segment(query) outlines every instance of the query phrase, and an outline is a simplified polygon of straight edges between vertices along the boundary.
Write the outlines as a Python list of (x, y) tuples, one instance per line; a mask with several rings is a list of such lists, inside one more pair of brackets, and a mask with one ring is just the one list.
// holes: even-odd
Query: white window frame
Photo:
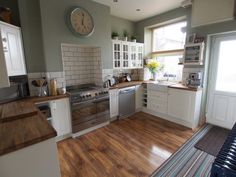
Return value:
[[(162, 27), (178, 23), (183, 22), (189, 23), (188, 22), (186, 16), (182, 17), (181, 17), (177, 19), (171, 20), (170, 21), (159, 24), (151, 29), (152, 31), (152, 46), (151, 44), (152, 49), (151, 54), (154, 56), (167, 56), (180, 55), (184, 55), (184, 47), (180, 49), (167, 50), (159, 51), (153, 51), (154, 45), (154, 38), (153, 36), (154, 30)], [(187, 25), (186, 28), (188, 25), (187, 23)], [(186, 40), (185, 41), (186, 43)]]

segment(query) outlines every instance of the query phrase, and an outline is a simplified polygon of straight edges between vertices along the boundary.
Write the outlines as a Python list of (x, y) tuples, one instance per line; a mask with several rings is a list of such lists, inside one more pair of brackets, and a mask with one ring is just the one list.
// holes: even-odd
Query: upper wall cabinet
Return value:
[(113, 68), (116, 69), (127, 69), (142, 68), (143, 66), (143, 61), (144, 47), (143, 43), (139, 43), (131, 42), (116, 40), (112, 40), (112, 45), (113, 63)]
[(25, 63), (23, 48), (22, 43), (21, 32), (20, 28), (6, 23), (0, 22), (0, 26), (2, 41), (4, 55), (7, 68), (8, 77), (9, 76), (25, 75), (26, 74), (26, 70)]
[(191, 26), (194, 27), (210, 24), (221, 22), (234, 19), (235, 14), (235, 1), (233, 0), (194, 0), (193, 2), (192, 11), (192, 15)]

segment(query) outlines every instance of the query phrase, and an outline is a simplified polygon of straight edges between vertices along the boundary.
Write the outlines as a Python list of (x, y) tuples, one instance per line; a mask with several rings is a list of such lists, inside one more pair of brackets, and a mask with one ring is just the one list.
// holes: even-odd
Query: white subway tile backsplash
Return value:
[[(65, 76), (66, 84), (67, 86), (74, 85), (89, 83), (95, 83), (101, 85), (102, 83), (102, 72), (101, 53), (101, 49), (98, 47), (87, 47), (71, 44), (62, 44), (62, 51), (63, 69), (65, 72)], [(96, 76), (99, 75), (101, 76)]]

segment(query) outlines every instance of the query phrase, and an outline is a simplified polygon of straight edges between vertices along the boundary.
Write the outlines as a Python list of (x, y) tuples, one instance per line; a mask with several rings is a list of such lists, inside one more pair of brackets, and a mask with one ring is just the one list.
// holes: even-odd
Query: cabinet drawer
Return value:
[(148, 90), (148, 99), (152, 99), (152, 98), (163, 101), (167, 102), (168, 98), (168, 94), (163, 92), (154, 91), (150, 90)]
[(148, 101), (147, 106), (147, 108), (153, 111), (158, 112), (165, 114), (167, 114), (167, 104), (168, 103), (164, 102), (159, 101), (161, 102), (156, 102), (152, 100), (150, 101)]
[(95, 126), (105, 122), (108, 121), (108, 116), (100, 116), (102, 117), (98, 117), (89, 121), (85, 122), (75, 125), (73, 125), (72, 130), (73, 133), (77, 133), (76, 132), (84, 130)]

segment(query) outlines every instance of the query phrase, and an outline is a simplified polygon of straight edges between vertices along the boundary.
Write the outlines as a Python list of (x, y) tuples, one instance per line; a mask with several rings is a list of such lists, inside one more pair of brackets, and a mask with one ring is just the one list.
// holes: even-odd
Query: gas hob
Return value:
[(79, 102), (91, 100), (99, 98), (108, 96), (108, 89), (106, 88), (96, 86), (93, 84), (85, 84), (87, 85), (83, 85), (71, 86), (67, 87), (67, 91), (70, 95), (71, 102)]

